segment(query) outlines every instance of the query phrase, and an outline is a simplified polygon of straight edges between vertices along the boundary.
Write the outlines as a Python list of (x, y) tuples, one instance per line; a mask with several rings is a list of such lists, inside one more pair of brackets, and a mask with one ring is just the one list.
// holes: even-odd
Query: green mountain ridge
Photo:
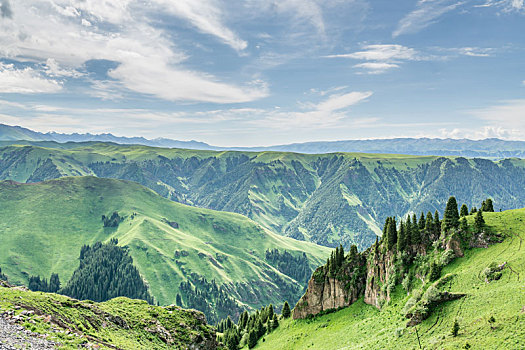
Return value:
[[(293, 320), (282, 320), (278, 329), (265, 336), (264, 341), (259, 341), (257, 349), (448, 349), (523, 349), (525, 345), (525, 296), (521, 277), (525, 272), (525, 247), (522, 242), (525, 237), (525, 208), (498, 213), (483, 213), (489, 232), (504, 239), (486, 248), (471, 248), (464, 251), (464, 255), (443, 266), (440, 280), (422, 283), (424, 276), (415, 276), (414, 285), (407, 288), (404, 281), (391, 290), (390, 299), (380, 309), (366, 301), (366, 295), (342, 310), (330, 310), (315, 317)], [(413, 302), (420, 298), (435, 302), (426, 306), (430, 308), (429, 317), (414, 323), (406, 317), (423, 306)], [(446, 290), (443, 295), (448, 297), (439, 302), (435, 301), (441, 290)], [(472, 225), (475, 219), (472, 215), (468, 220)], [(300, 302), (296, 307), (307, 307)], [(451, 333), (455, 327), (457, 335)]]
[[(190, 296), (181, 292), (181, 281), (199, 289), (211, 288), (210, 283), (215, 283), (239, 305), (237, 310), (225, 310), (212, 312), (218, 300), (211, 298), (205, 301), (210, 305), (201, 305), (211, 322), (227, 316), (229, 311), (233, 317), (245, 308), (255, 308), (272, 303), (277, 305), (286, 300), (295, 300), (300, 297), (305, 281), (296, 279), (280, 271), (278, 265), (266, 259), (266, 251), (274, 249), (299, 257), (305, 253), (310, 270), (324, 261), (329, 249), (274, 234), (241, 215), (191, 207), (162, 198), (152, 191), (134, 182), (93, 177), (66, 177), (39, 183), (25, 184), (8, 181), (0, 182), (0, 201), (2, 205), (0, 212), (0, 266), (13, 284), (27, 283), (29, 275), (38, 275), (47, 278), (53, 273), (58, 273), (63, 284), (68, 280), (76, 267), (82, 245), (117, 238), (120, 245), (128, 245), (135, 264), (149, 285), (152, 295), (163, 305), (175, 303), (177, 294), (181, 294), (185, 306), (195, 307), (195, 301), (189, 302)], [(102, 215), (109, 216), (116, 211), (124, 220), (116, 227), (104, 227)]]
[(525, 206), (525, 160), (518, 159), (490, 160), (446, 157), (339, 153), (318, 155), (277, 152), (219, 152), (117, 145), (100, 143), (71, 145), (63, 149), (38, 147), (33, 145), (19, 146), (11, 145), (0, 148), (0, 179), (24, 182), (36, 182), (66, 176), (94, 176), (135, 181), (174, 201), (195, 206), (243, 214), (270, 230), (279, 234), (332, 247), (342, 243), (347, 250), (354, 242), (362, 251), (374, 242), (386, 217), (396, 215), (441, 210), (451, 194), (456, 195), (459, 202), (472, 206), (489, 197), (494, 199), (496, 210)]

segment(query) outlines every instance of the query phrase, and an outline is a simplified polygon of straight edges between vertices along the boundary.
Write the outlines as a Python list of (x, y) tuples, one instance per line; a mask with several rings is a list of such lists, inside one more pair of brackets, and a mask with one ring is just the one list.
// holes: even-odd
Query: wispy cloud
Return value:
[[(153, 26), (151, 16), (158, 16), (160, 6), (168, 6), (173, 13), (186, 18), (201, 31), (215, 35), (232, 47), (241, 50), (246, 45), (221, 24), (221, 13), (211, 0), (169, 2), (162, 0), (153, 0), (154, 7), (144, 7), (143, 3), (131, 0), (101, 0), (97, 1), (63, 0), (42, 1), (38, 0), (21, 0), (11, 4), (13, 18), (3, 21), (0, 33), (0, 56), (16, 60), (25, 60), (29, 57), (43, 68), (30, 74), (33, 79), (44, 74), (66, 78), (78, 78), (78, 70), (89, 60), (106, 60), (118, 63), (116, 67), (108, 72), (109, 77), (119, 81), (123, 89), (172, 101), (192, 101), (222, 103), (234, 103), (252, 101), (268, 95), (267, 85), (239, 84), (224, 81), (211, 74), (186, 68), (185, 63), (189, 58), (187, 54), (176, 46), (171, 37), (161, 26)], [(51, 85), (47, 84), (45, 91), (51, 91)], [(45, 90), (41, 82), (40, 88), (33, 91)], [(203, 8), (195, 7), (197, 2)]]
[(220, 7), (218, 2), (213, 0), (179, 0), (175, 1), (169, 0), (154, 0), (152, 1), (163, 6), (169, 13), (186, 20), (202, 32), (214, 36), (237, 51), (242, 51), (247, 47), (248, 43), (240, 38), (234, 31), (227, 27), (223, 20), (224, 14)]
[(410, 61), (421, 60), (425, 58), (415, 49), (400, 45), (390, 44), (378, 44), (374, 45), (364, 45), (361, 51), (345, 54), (327, 55), (326, 58), (348, 58), (356, 60), (372, 61), (357, 64), (352, 67), (368, 72), (370, 74), (378, 74), (383, 73), (394, 68), (398, 68), (403, 61)]
[(501, 9), (503, 12), (524, 11), (525, 11), (525, 1), (523, 0), (487, 0), (484, 4), (476, 5), (473, 6), (475, 7), (488, 8), (492, 7)]
[(62, 90), (62, 84), (58, 81), (44, 77), (37, 71), (29, 67), (17, 69), (13, 64), (5, 64), (0, 62), (0, 93), (7, 93), (31, 94), (40, 93), (55, 93)]
[(398, 24), (397, 28), (392, 35), (394, 38), (404, 34), (409, 34), (416, 33), (438, 21), (440, 17), (449, 12), (454, 10), (465, 3), (464, 1), (450, 0), (419, 0), (416, 6), (416, 9), (405, 16)]

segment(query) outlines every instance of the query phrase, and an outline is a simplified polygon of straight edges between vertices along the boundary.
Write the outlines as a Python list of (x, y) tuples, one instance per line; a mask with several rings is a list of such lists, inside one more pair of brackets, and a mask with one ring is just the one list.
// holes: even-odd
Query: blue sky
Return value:
[(255, 146), (309, 141), (401, 137), (429, 137), (525, 139), (525, 5), (523, 0), (373, 0), (229, 0), (0, 0), (0, 123), (19, 125), (40, 131), (111, 133), (121, 136), (165, 137), (183, 140), (193, 139), (221, 146)]

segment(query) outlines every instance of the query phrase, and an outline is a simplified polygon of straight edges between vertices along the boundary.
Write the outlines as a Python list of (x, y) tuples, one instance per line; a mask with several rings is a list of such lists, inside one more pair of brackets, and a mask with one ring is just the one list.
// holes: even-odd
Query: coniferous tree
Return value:
[(481, 211), (488, 212), (494, 212), (493, 202), (491, 198), (489, 198), (482, 202), (482, 204)]
[(412, 224), (410, 216), (408, 216), (404, 226), (405, 232), (405, 246), (410, 247), (412, 244), (411, 240), (412, 236)]
[(282, 313), (283, 318), (289, 318), (291, 314), (290, 306), (289, 305), (287, 301), (286, 300), (283, 306)]
[(476, 213), (474, 225), (475, 230), (477, 233), (481, 233), (483, 230), (485, 226), (485, 221), (483, 217), (482, 211), (481, 210)]
[(274, 314), (272, 320), (272, 328), (274, 329), (278, 328), (279, 324), (278, 319), (276, 314)]
[(443, 218), (442, 229), (445, 233), (446, 232), (451, 229), (455, 229), (459, 227), (459, 218), (458, 205), (455, 197), (451, 196), (448, 201), (446, 207)]
[(50, 278), (48, 288), (48, 292), (52, 293), (56, 293), (59, 291), (60, 287), (60, 282), (58, 274), (54, 273), (53, 273)]
[(391, 217), (389, 221), (388, 219), (387, 232), (387, 246), (389, 251), (391, 251), (396, 247), (397, 241), (397, 230), (395, 218)]
[(236, 329), (235, 328), (231, 328), (226, 331), (225, 336), (225, 343), (228, 349), (229, 350), (237, 350), (240, 340), (239, 334), (238, 334)]
[(270, 304), (268, 308), (268, 318), (269, 320), (273, 319), (274, 313), (274, 309), (272, 304)]
[(466, 204), (464, 204), (461, 206), (460, 213), (460, 217), (464, 217), (469, 215), (469, 213), (468, 208)]
[(430, 211), (427, 214), (426, 218), (425, 227), (425, 243), (429, 243), (431, 240), (430, 238), (433, 234), (433, 230), (434, 224), (433, 217)]
[(472, 215), (476, 213), (478, 211), (476, 207), (472, 207), (470, 211), (470, 215)]
[(377, 260), (379, 253), (379, 239), (376, 235), (376, 241), (374, 245), (374, 256)]
[(250, 349), (254, 348), (257, 344), (258, 338), (256, 330), (253, 329), (249, 331), (248, 345), (249, 349)]
[(433, 233), (434, 236), (439, 236), (439, 233), (441, 229), (441, 221), (439, 216), (439, 212), (436, 210), (434, 214)]
[(411, 238), (410, 240), (412, 245), (417, 245), (421, 243), (421, 237), (419, 227), (416, 221), (416, 215), (414, 214), (413, 216), (413, 220), (411, 230)]
[(402, 252), (406, 250), (406, 243), (405, 236), (406, 238), (405, 227), (405, 223), (402, 221), (401, 220), (400, 226), (399, 233), (398, 231), (397, 248), (398, 252)]
[(425, 228), (425, 216), (423, 212), (422, 211), (419, 219), (418, 226), (418, 227), (420, 231), (423, 231)]

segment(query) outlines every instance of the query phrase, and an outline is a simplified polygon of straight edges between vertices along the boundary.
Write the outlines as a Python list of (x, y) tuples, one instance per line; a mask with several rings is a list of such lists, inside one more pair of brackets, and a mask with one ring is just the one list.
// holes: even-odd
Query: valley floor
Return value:
[[(442, 276), (449, 273), (456, 274), (447, 289), (452, 292), (468, 294), (465, 298), (437, 306), (430, 317), (416, 328), (406, 328), (407, 319), (403, 315), (402, 309), (409, 297), (402, 287), (398, 286), (390, 303), (380, 311), (360, 300), (346, 309), (310, 320), (283, 320), (279, 328), (259, 341), (258, 349), (419, 349), (418, 334), (422, 349), (525, 349), (525, 241), (525, 210), (521, 209), (500, 213), (486, 213), (485, 218), (490, 228), (506, 235), (505, 240), (486, 249), (478, 248), (466, 251), (465, 256), (457, 259), (444, 268)], [(493, 262), (500, 264), (507, 263), (500, 280), (487, 283), (481, 275), (483, 270)], [(459, 322), (460, 328), (457, 338), (451, 335), (451, 329), (455, 319)], [(495, 323), (489, 322), (493, 316)]]

